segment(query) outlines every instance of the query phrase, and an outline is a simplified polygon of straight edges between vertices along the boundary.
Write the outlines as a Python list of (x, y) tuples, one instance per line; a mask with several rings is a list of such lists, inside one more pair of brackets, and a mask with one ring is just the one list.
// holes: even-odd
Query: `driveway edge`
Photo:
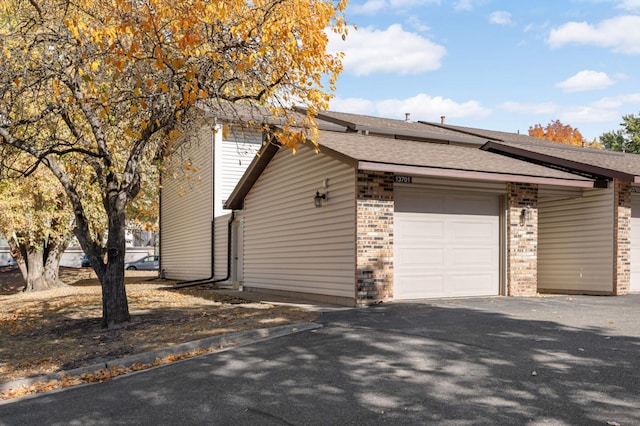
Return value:
[(183, 343), (156, 350), (119, 358), (105, 362), (90, 365), (70, 370), (65, 370), (50, 374), (21, 379), (10, 382), (0, 384), (0, 392), (21, 387), (29, 387), (35, 383), (61, 379), (65, 376), (77, 376), (102, 369), (130, 367), (136, 364), (150, 364), (163, 359), (172, 355), (178, 355), (198, 350), (226, 350), (255, 343), (305, 331), (321, 328), (322, 324), (311, 323), (297, 323), (274, 327), (248, 330), (240, 332), (220, 335)]

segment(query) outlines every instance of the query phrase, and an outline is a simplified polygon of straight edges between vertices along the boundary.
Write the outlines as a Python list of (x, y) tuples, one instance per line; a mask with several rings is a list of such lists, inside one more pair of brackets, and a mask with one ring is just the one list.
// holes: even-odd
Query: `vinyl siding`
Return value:
[[(179, 280), (207, 278), (211, 275), (211, 231), (212, 209), (212, 173), (213, 169), (212, 158), (212, 134), (209, 125), (201, 125), (194, 135), (180, 145), (175, 152), (165, 163), (165, 171), (162, 178), (160, 238), (161, 250), (161, 268), (165, 270), (168, 278)], [(186, 162), (190, 162), (193, 168), (190, 172), (182, 167)]]
[(506, 194), (507, 191), (505, 182), (480, 181), (464, 180), (437, 178), (414, 176), (411, 184), (395, 184), (394, 188), (411, 188), (417, 190), (418, 188), (432, 190), (456, 191), (487, 193)]
[(583, 192), (582, 188), (569, 187), (565, 187), (549, 185), (539, 185), (539, 189), (538, 196), (539, 199), (549, 201), (553, 199), (557, 200), (566, 199), (573, 199), (581, 197)]
[(608, 293), (613, 289), (613, 189), (585, 190), (582, 197), (561, 199), (539, 199), (538, 290), (581, 292)]
[[(355, 298), (355, 172), (352, 167), (321, 154), (316, 155), (312, 149), (303, 146), (295, 156), (285, 149), (276, 155), (245, 199), (243, 262), (244, 285), (253, 288), (318, 294), (322, 295)], [(322, 208), (314, 207), (313, 198), (317, 190), (328, 193), (328, 200)], [(323, 188), (324, 179), (328, 179), (328, 188)]]
[[(161, 213), (161, 242), (162, 268), (166, 270), (167, 278), (181, 280), (202, 279), (211, 277), (211, 222), (215, 216), (214, 278), (227, 276), (227, 222), (230, 212), (222, 208), (223, 203), (233, 190), (263, 142), (261, 134), (250, 130), (242, 131), (233, 128), (228, 132), (227, 139), (221, 139), (224, 132), (219, 131), (214, 134), (208, 123), (200, 122), (198, 129), (194, 135), (183, 142), (165, 164), (166, 169), (163, 178)], [(196, 171), (187, 171), (182, 167), (188, 160)]]
[(233, 128), (229, 132), (226, 139), (216, 143), (216, 149), (221, 155), (216, 155), (216, 173), (215, 177), (216, 181), (215, 196), (215, 217), (229, 213), (229, 211), (222, 208), (224, 203), (233, 190), (262, 145), (262, 134), (257, 131), (245, 130)]
[(228, 238), (228, 221), (231, 215), (231, 214), (215, 217), (215, 228), (214, 265), (214, 279), (221, 279), (227, 276), (228, 268), (228, 248), (227, 244)]

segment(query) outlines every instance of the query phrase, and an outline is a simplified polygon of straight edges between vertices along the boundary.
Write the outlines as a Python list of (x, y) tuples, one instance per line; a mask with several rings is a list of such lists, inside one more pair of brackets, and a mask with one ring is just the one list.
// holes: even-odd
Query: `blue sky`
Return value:
[(443, 114), (449, 124), (525, 133), (535, 124), (545, 125), (557, 119), (580, 130), (589, 142), (607, 131), (619, 129), (623, 114), (640, 114), (640, 0), (389, 0), (351, 0), (346, 11), (346, 20), (358, 30), (351, 29), (345, 42), (331, 36), (330, 51), (345, 52), (344, 69), (337, 83), (337, 90), (330, 106), (331, 110), (402, 119), (411, 112), (411, 119), (438, 122)]

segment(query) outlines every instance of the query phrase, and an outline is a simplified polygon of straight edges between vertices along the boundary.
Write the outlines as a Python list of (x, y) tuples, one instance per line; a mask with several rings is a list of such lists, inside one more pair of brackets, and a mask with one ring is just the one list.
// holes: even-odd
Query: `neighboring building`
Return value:
[[(213, 280), (228, 277), (227, 236), (232, 212), (223, 208), (225, 201), (262, 145), (262, 133), (258, 130), (237, 126), (236, 110), (224, 112), (216, 108), (203, 107), (203, 115), (194, 121), (190, 129), (164, 163), (161, 181), (160, 223), (161, 269), (167, 278), (178, 280)], [(245, 111), (244, 119), (249, 120), (251, 111)]]
[[(125, 261), (129, 261), (136, 260), (147, 255), (156, 253), (157, 251), (155, 235), (155, 231), (133, 230), (126, 230), (126, 248)], [(64, 252), (60, 262), (60, 266), (69, 267), (82, 267), (84, 252), (75, 238), (70, 245)], [(0, 267), (9, 265), (13, 258), (12, 258), (7, 240), (0, 235)]]
[[(161, 266), (169, 278), (184, 280), (222, 280), (242, 286), (244, 290), (274, 293), (351, 306), (394, 300), (436, 297), (500, 295), (531, 296), (541, 292), (619, 294), (639, 290), (634, 283), (640, 276), (630, 258), (640, 265), (640, 252), (629, 239), (635, 231), (640, 235), (640, 207), (632, 211), (634, 185), (640, 172), (640, 156), (569, 147), (516, 134), (330, 112), (319, 114), (319, 153), (309, 144), (301, 147), (296, 155), (273, 144), (262, 145), (262, 133), (219, 131), (225, 125), (232, 129), (233, 121), (209, 112), (206, 120), (200, 123), (196, 137), (185, 140), (179, 152), (167, 164), (171, 182), (164, 178), (161, 205)], [(260, 155), (249, 165), (247, 160), (261, 147)], [(596, 164), (598, 159), (607, 159), (607, 167)], [(187, 162), (190, 173), (180, 171)], [(536, 149), (546, 150), (542, 159)]]

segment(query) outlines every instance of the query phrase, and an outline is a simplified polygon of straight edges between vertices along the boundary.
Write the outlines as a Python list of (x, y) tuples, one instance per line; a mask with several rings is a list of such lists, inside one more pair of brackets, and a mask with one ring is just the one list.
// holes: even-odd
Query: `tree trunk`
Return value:
[(106, 328), (111, 328), (119, 324), (130, 322), (130, 317), (125, 285), (124, 265), (126, 245), (125, 232), (125, 221), (124, 206), (120, 208), (114, 206), (112, 211), (108, 212), (109, 216), (109, 224), (107, 244), (107, 262), (99, 276), (102, 287), (102, 295), (103, 307), (102, 326)]
[(15, 258), (25, 282), (25, 286), (24, 291), (39, 291), (65, 285), (58, 278), (60, 261), (64, 247), (61, 252), (59, 247), (54, 250), (49, 250), (39, 249), (33, 246), (29, 238), (21, 238), (21, 243), (18, 245), (12, 237), (9, 242), (12, 256)]
[(27, 274), (25, 291), (35, 291), (46, 290), (48, 287), (44, 275), (43, 252), (27, 247)]
[(51, 287), (57, 287), (65, 285), (59, 278), (60, 261), (69, 243), (68, 239), (56, 237), (50, 237), (48, 247), (49, 247), (44, 265), (44, 277), (50, 288)]

